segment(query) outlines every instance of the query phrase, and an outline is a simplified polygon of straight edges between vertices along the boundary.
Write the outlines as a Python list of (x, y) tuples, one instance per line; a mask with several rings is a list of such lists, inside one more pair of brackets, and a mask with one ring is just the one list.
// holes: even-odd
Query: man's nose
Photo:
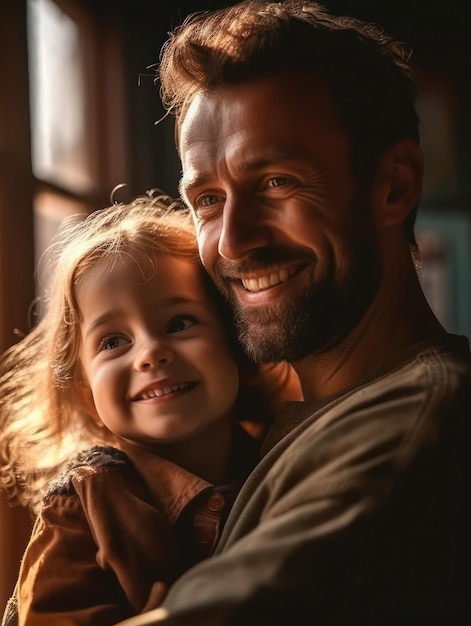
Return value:
[(157, 369), (162, 366), (171, 363), (175, 360), (175, 353), (164, 341), (160, 341), (153, 339), (146, 343), (139, 351), (135, 360), (135, 369), (139, 371), (145, 371)]
[(222, 225), (219, 240), (218, 249), (219, 255), (231, 260), (236, 260), (242, 258), (257, 249), (266, 247), (272, 244), (274, 236), (273, 225), (269, 223), (266, 211), (255, 198), (239, 198), (234, 196), (226, 198), (222, 218)]

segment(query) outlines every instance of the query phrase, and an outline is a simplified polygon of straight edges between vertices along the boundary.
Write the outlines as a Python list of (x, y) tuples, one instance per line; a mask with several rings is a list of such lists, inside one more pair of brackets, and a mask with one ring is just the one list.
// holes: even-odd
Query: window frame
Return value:
[[(26, 332), (30, 329), (29, 310), (36, 293), (36, 262), (41, 250), (35, 252), (35, 197), (40, 193), (49, 193), (61, 198), (78, 202), (87, 213), (109, 204), (110, 192), (116, 184), (127, 181), (129, 166), (127, 158), (127, 126), (123, 53), (119, 11), (103, 13), (100, 8), (78, 0), (53, 0), (73, 18), (86, 24), (85, 75), (90, 95), (87, 106), (87, 113), (91, 120), (91, 136), (96, 140), (92, 151), (94, 178), (94, 186), (85, 193), (78, 193), (49, 181), (41, 181), (35, 177), (32, 170), (31, 147), (27, 15), (27, 0), (2, 0), (0, 7), (0, 83), (5, 97), (0, 97), (0, 353), (19, 340), (14, 331)], [(22, 508), (10, 506), (5, 495), (0, 494), (0, 606), (4, 606), (16, 583), (20, 560), (30, 533), (32, 520), (29, 512)], [(68, 203), (64, 201), (64, 217), (71, 212)], [(58, 224), (62, 216), (60, 210), (56, 216)]]

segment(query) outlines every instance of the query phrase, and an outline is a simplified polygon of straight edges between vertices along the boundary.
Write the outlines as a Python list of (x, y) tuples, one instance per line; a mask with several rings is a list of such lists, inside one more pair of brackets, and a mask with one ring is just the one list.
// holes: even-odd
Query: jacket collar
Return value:
[(204, 480), (170, 461), (158, 456), (149, 450), (131, 442), (121, 441), (119, 447), (130, 459), (146, 484), (156, 503), (166, 511), (170, 523), (174, 523), (188, 504), (201, 493), (214, 486)]

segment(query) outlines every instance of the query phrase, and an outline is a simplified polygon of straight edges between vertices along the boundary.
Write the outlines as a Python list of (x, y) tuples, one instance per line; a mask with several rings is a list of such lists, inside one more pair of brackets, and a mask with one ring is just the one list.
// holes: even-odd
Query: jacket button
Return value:
[(224, 508), (225, 502), (224, 498), (222, 495), (218, 494), (212, 494), (208, 501), (208, 508), (212, 511), (216, 512), (221, 510)]

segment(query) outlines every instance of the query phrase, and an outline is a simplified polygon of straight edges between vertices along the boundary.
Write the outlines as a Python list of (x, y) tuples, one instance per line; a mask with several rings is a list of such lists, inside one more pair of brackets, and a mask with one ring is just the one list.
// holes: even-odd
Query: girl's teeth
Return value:
[(161, 397), (180, 390), (184, 389), (188, 387), (188, 383), (179, 383), (181, 384), (176, 384), (169, 386), (167, 386), (153, 390), (149, 390), (143, 393), (141, 397), (145, 400), (156, 397)]

